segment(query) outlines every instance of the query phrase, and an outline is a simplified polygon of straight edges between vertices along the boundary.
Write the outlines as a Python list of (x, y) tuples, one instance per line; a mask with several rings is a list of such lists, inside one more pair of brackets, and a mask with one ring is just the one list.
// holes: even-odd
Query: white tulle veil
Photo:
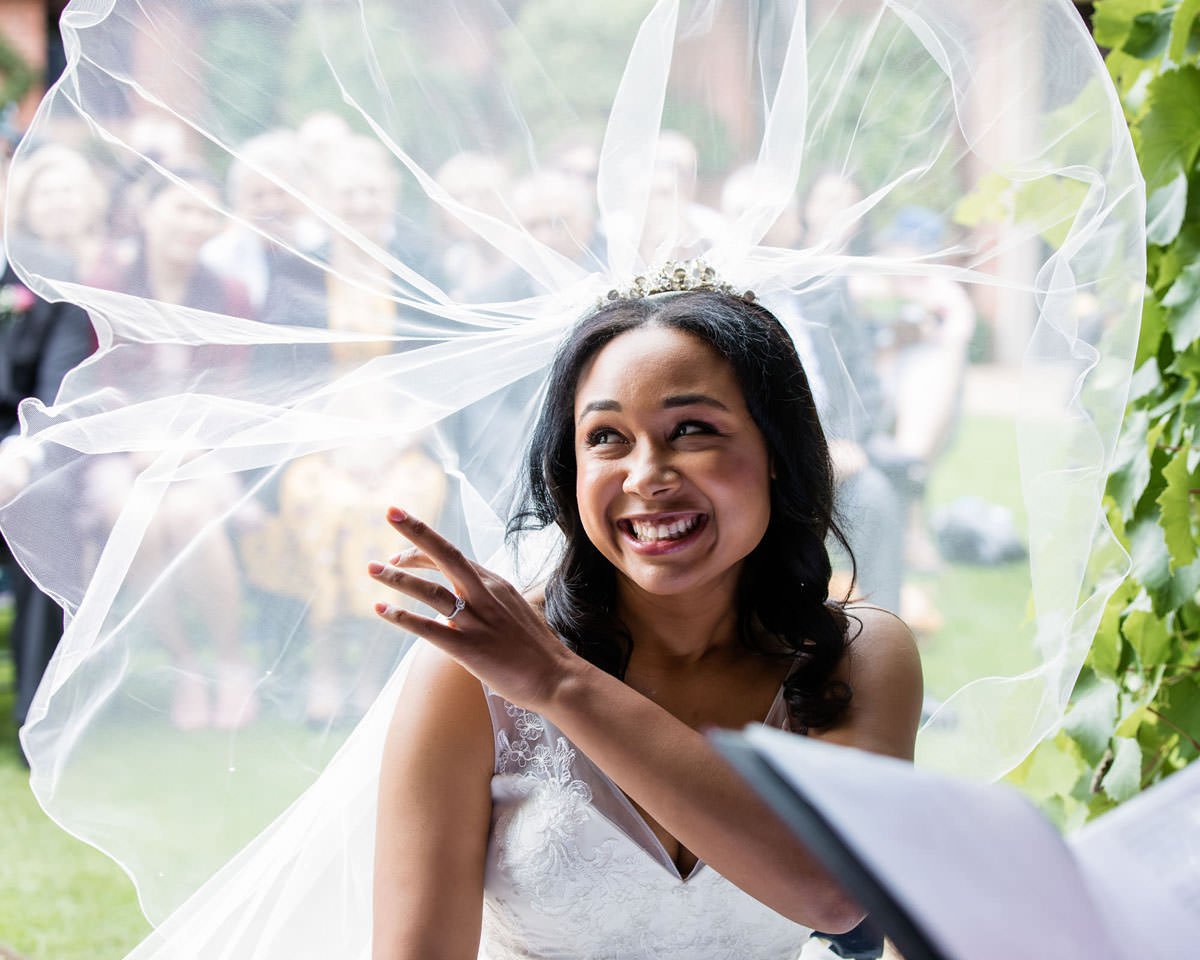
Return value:
[[(218, 957), (365, 956), (368, 946), (375, 775), (382, 737), (403, 678), (403, 639), (372, 616), (365, 564), (400, 548), (381, 518), (392, 502), (422, 513), (478, 560), (532, 581), (557, 546), (553, 533), (504, 544), (514, 481), (548, 364), (567, 330), (609, 290), (660, 258), (697, 255), (777, 312), (818, 363), (835, 440), (876, 415), (839, 333), (851, 314), (907, 297), (904, 290), (939, 290), (970, 305), (998, 384), (987, 473), (1020, 476), (1029, 569), (1018, 598), (977, 597), (978, 619), (1005, 628), (1003, 657), (956, 654), (972, 623), (945, 626), (929, 688), (937, 706), (920, 734), (919, 760), (982, 778), (1009, 770), (1058, 722), (1122, 559), (1104, 526), (1100, 501), (1130, 377), (1144, 276), (1143, 188), (1120, 108), (1086, 28), (1068, 0), (628, 0), (586, 5), (557, 0), (224, 0), (72, 0), (62, 22), (69, 63), (17, 153), (13, 176), (50, 144), (79, 153), (109, 190), (103, 243), (68, 262), (8, 218), (9, 254), (36, 293), (85, 305), (97, 331), (99, 351), (68, 377), (54, 406), (22, 405), (34, 480), (0, 515), (18, 560), (67, 611), (67, 630), (22, 732), (39, 801), (63, 827), (109, 853), (131, 873), (157, 933), (134, 955)], [(205, 236), (206, 288), (185, 290), (156, 275), (155, 257), (198, 231)], [(175, 702), (181, 687), (224, 708), (188, 713)], [(822, 187), (842, 190), (823, 218), (807, 204)], [(246, 199), (250, 186), (272, 194), (273, 212)]]

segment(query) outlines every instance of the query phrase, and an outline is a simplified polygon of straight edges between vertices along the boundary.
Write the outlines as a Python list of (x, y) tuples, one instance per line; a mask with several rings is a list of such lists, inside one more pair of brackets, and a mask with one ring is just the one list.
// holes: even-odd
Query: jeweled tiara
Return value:
[(719, 277), (715, 270), (701, 259), (668, 261), (655, 271), (636, 276), (629, 287), (611, 289), (605, 297), (601, 298), (598, 305), (603, 306), (609, 302), (625, 299), (637, 299), (661, 293), (693, 291), (715, 291), (736, 296), (753, 303), (756, 295), (750, 290), (738, 292), (732, 285)]

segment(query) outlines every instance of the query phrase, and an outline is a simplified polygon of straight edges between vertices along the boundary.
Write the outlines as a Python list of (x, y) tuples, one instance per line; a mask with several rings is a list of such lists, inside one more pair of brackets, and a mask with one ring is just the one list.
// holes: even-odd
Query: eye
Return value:
[(702, 421), (688, 420), (679, 423), (672, 432), (670, 439), (674, 440), (681, 437), (701, 435), (718, 435), (719, 431), (711, 424)]
[(599, 427), (588, 432), (585, 439), (587, 446), (591, 447), (609, 445), (622, 442), (624, 439), (618, 431), (608, 427)]

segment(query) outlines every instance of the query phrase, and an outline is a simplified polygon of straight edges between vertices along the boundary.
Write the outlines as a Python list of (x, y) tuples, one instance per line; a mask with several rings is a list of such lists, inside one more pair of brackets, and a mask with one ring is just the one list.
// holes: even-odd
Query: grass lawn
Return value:
[[(927, 591), (945, 621), (939, 630), (921, 638), (927, 690), (940, 699), (960, 686), (966, 678), (984, 674), (1015, 675), (1038, 663), (1032, 648), (1034, 628), (1030, 616), (1030, 572), (1026, 560), (992, 566), (978, 566), (946, 563), (936, 574), (913, 577), (914, 582)], [(967, 494), (1010, 509), (1019, 535), (1023, 536), (1026, 519), (1020, 492), (1015, 429), (1010, 421), (979, 416), (962, 418), (949, 450), (938, 464), (928, 488), (927, 506), (932, 510)]]
[(28, 786), (28, 774), (19, 757), (12, 711), (12, 665), (6, 656), (0, 658), (0, 943), (33, 960), (114, 960), (127, 954), (151, 929), (139, 910), (132, 885), (124, 873), (106, 856), (64, 832), (41, 811)]

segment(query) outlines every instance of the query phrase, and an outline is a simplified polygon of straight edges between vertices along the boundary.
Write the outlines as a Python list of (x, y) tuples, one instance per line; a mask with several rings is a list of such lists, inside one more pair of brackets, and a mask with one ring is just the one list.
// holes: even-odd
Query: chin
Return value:
[(741, 563), (737, 562), (734, 566), (716, 574), (709, 574), (698, 571), (663, 571), (618, 569), (618, 577), (633, 588), (647, 595), (664, 598), (683, 597), (699, 593), (706, 596), (727, 587), (731, 590), (735, 588)]

